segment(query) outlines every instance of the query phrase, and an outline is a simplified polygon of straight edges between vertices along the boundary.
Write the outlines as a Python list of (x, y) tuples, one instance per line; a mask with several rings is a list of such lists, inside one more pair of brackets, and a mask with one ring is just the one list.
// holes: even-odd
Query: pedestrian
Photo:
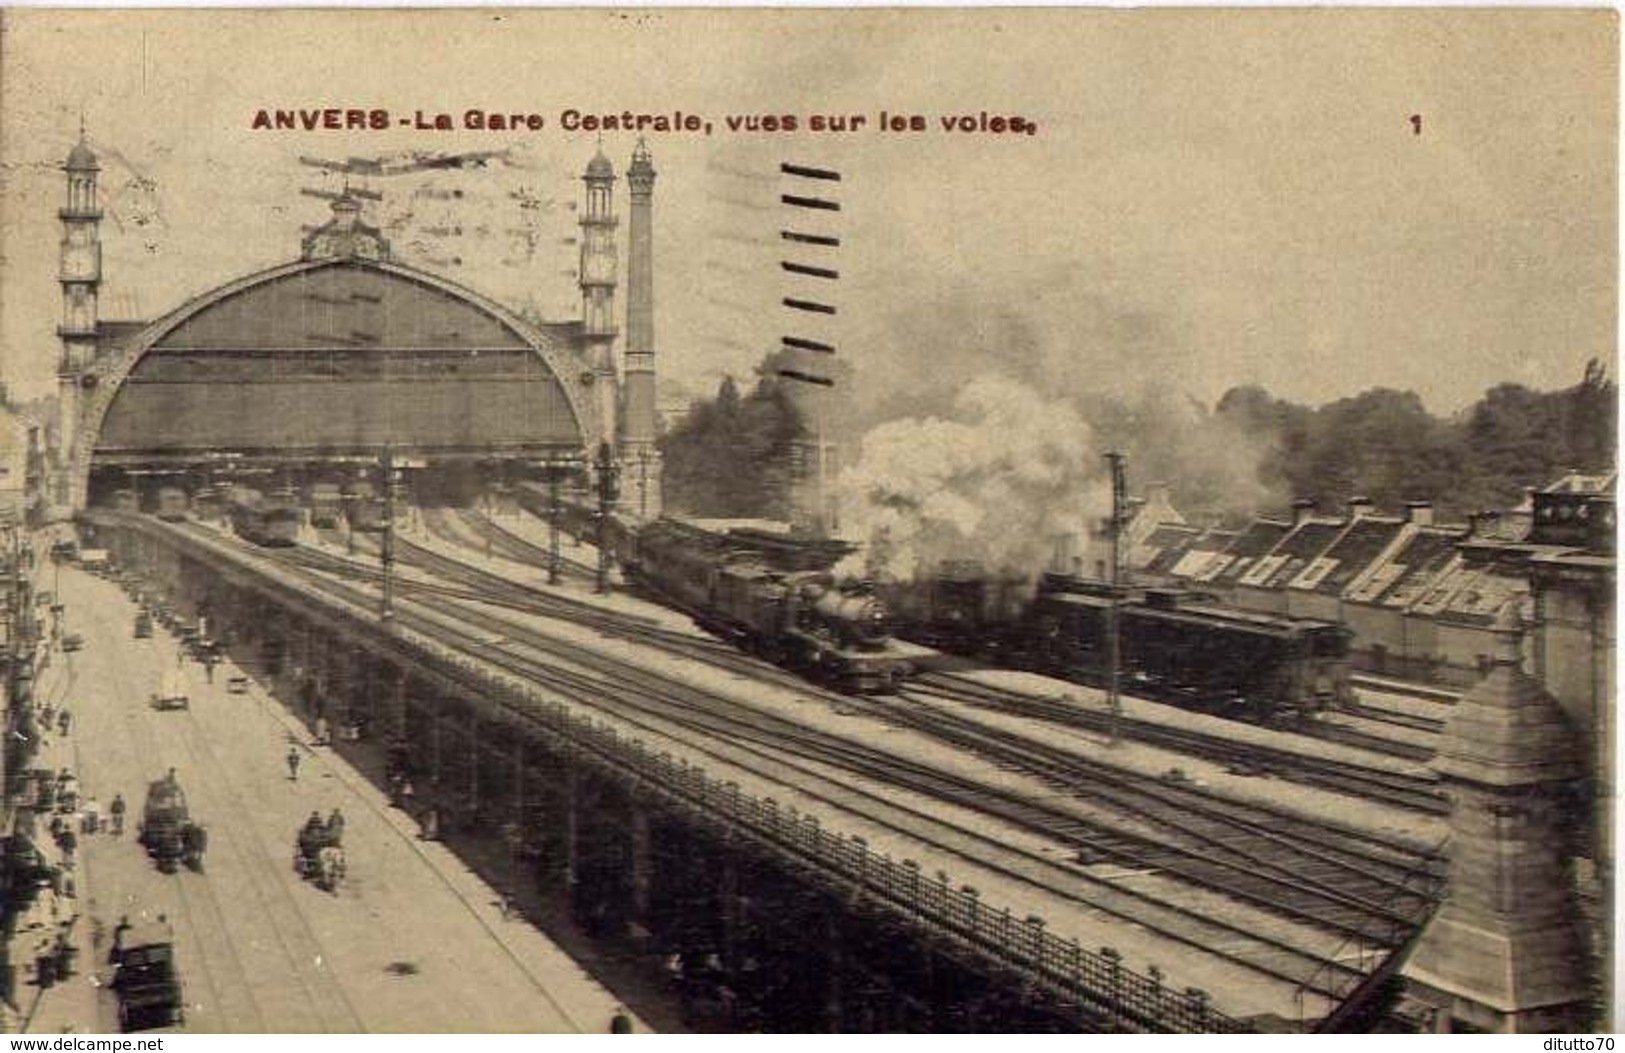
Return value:
[(624, 1006), (617, 1006), (610, 1022), (609, 1033), (614, 1034), (630, 1034), (634, 1031), (632, 1019)]
[(290, 746), (286, 759), (290, 781), (297, 781), (299, 768), (301, 759), (296, 746)]
[(345, 819), (339, 808), (335, 807), (328, 818), (326, 824), (326, 830), (330, 843), (336, 846), (342, 844), (342, 838), (345, 827)]
[(82, 806), (82, 821), (80, 829), (82, 833), (93, 834), (100, 832), (100, 805), (98, 800), (93, 794), (86, 797)]
[(63, 855), (63, 867), (71, 871), (75, 866), (74, 855), (77, 847), (78, 839), (77, 835), (70, 825), (63, 830), (59, 842)]
[(116, 793), (109, 807), (111, 819), (112, 832), (114, 836), (122, 836), (126, 806), (121, 794)]
[(65, 737), (69, 734), (72, 721), (72, 713), (66, 709), (62, 709), (58, 715), (58, 724), (60, 735)]

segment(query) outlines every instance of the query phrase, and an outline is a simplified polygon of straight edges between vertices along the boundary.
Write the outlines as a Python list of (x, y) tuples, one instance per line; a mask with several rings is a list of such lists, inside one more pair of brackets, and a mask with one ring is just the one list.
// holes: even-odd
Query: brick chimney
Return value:
[(1405, 518), (1407, 522), (1420, 526), (1431, 526), (1435, 522), (1433, 505), (1427, 501), (1410, 501), (1405, 504)]
[(1362, 495), (1351, 497), (1348, 502), (1348, 516), (1351, 521), (1372, 515), (1375, 511), (1375, 503), (1368, 497)]
[(1307, 521), (1314, 513), (1316, 509), (1316, 502), (1309, 498), (1302, 498), (1293, 501), (1291, 506), (1293, 523), (1298, 526)]

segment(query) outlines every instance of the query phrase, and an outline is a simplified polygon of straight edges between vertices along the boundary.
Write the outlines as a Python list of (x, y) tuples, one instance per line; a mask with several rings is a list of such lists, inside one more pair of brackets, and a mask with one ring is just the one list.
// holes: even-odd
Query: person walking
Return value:
[(109, 807), (109, 812), (111, 819), (111, 831), (114, 836), (122, 836), (125, 812), (126, 808), (125, 802), (121, 794), (116, 793)]
[(286, 761), (288, 768), (290, 781), (297, 781), (299, 768), (301, 759), (297, 747), (291, 746), (290, 747), (286, 757)]

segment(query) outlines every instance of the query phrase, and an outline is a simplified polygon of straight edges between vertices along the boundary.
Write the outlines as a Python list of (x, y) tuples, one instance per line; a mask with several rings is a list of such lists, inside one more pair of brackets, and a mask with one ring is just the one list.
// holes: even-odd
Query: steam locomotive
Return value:
[(890, 620), (883, 605), (868, 587), (837, 584), (829, 571), (786, 570), (728, 537), (664, 519), (619, 537), (622, 566), (633, 580), (693, 616), (702, 627), (748, 651), (844, 691), (863, 693), (894, 692), (912, 668), (891, 637)]
[(1098, 686), (1110, 678), (1112, 618), (1117, 618), (1118, 668), (1125, 691), (1190, 708), (1257, 721), (1310, 714), (1349, 702), (1349, 632), (1337, 623), (1237, 610), (1219, 605), (1204, 595), (1177, 590), (1125, 588), (1066, 575), (1045, 574), (1035, 583), (1006, 575), (989, 575), (970, 564), (953, 564), (923, 581), (881, 589), (897, 617), (897, 635), (945, 650)]

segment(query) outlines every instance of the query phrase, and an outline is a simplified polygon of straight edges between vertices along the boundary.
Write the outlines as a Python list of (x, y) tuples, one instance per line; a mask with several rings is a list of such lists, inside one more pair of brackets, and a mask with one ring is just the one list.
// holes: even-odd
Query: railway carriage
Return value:
[(244, 539), (263, 546), (290, 546), (296, 543), (302, 518), (302, 511), (292, 491), (278, 491), (268, 495), (246, 488), (239, 488), (232, 493), (231, 518), (233, 529)]
[(1038, 667), (1096, 684), (1110, 677), (1110, 619), (1113, 606), (1118, 616), (1119, 668), (1129, 691), (1185, 706), (1253, 720), (1267, 720), (1279, 715), (1308, 715), (1348, 701), (1348, 632), (1332, 623), (1234, 610), (1160, 589), (1146, 592), (1091, 590), (1046, 581), (1033, 602), (1025, 643), (1027, 656)]
[(156, 515), (158, 519), (168, 522), (179, 522), (187, 519), (190, 504), (187, 492), (179, 487), (167, 486), (158, 490)]
[(958, 563), (923, 581), (892, 587), (887, 595), (900, 614), (898, 634), (933, 647), (1101, 686), (1111, 677), (1109, 637), (1113, 610), (1118, 615), (1119, 671), (1126, 690), (1180, 706), (1261, 721), (1283, 715), (1304, 716), (1349, 702), (1349, 632), (1336, 623), (1229, 609), (1202, 595), (1167, 589), (1114, 588), (1106, 583), (1057, 574), (1044, 574), (1034, 586), (1017, 584), (1009, 575), (979, 575), (974, 564)]
[(380, 533), (384, 531), (386, 525), (385, 502), (372, 483), (362, 480), (350, 485), (341, 499), (347, 507), (346, 512), (351, 529), (358, 532)]
[(339, 519), (343, 513), (343, 497), (338, 484), (329, 482), (319, 482), (312, 485), (309, 492), (310, 520), (313, 527), (321, 529), (330, 529), (336, 527)]

